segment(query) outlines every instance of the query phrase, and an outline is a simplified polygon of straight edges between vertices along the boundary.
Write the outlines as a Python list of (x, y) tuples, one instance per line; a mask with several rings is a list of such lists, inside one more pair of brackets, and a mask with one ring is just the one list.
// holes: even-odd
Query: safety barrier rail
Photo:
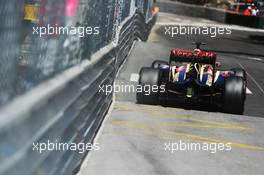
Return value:
[(264, 17), (254, 16), (247, 16), (239, 14), (233, 13), (227, 11), (214, 8), (200, 6), (188, 4), (180, 3), (172, 1), (172, 2), (168, 1), (158, 0), (157, 4), (160, 8), (162, 12), (173, 13), (181, 15), (189, 16), (194, 17), (199, 17), (219, 22), (229, 24), (233, 24), (238, 25), (255, 28), (264, 29)]
[(21, 96), (16, 98), (11, 102), (0, 109), (0, 150), (0, 175), (44, 175), (73, 174), (77, 172), (87, 152), (81, 153), (77, 151), (67, 150), (62, 151), (54, 150), (45, 151), (41, 153), (32, 147), (38, 143), (47, 143), (47, 141), (54, 143), (92, 143), (98, 129), (112, 102), (113, 93), (108, 94), (101, 92), (99, 87), (113, 84), (120, 65), (124, 61), (136, 39), (146, 40), (150, 30), (155, 21), (155, 14), (146, 24), (146, 19), (141, 11), (136, 10), (124, 20), (119, 28), (117, 43), (112, 42), (91, 55), (90, 59), (83, 60), (78, 64), (60, 73), (29, 91)]

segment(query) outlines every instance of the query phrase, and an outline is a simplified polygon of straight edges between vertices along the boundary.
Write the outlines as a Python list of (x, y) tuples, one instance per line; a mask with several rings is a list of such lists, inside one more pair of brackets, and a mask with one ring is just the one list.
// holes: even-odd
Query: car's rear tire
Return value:
[(244, 82), (244, 86), (245, 96), (244, 98), (246, 98), (246, 94), (247, 80), (247, 75), (245, 70), (241, 68), (235, 68), (231, 70), (234, 71), (235, 76), (243, 78)]
[(161, 68), (159, 67), (164, 65), (167, 66), (168, 64), (168, 62), (160, 60), (155, 60), (152, 64), (152, 68)]
[(235, 76), (233, 77), (227, 78), (225, 81), (225, 89), (223, 95), (223, 108), (224, 112), (234, 114), (243, 114), (244, 110), (245, 95), (244, 86), (245, 86), (244, 83), (245, 83), (242, 77)]
[[(141, 91), (137, 91), (136, 100), (137, 98), (137, 103), (142, 104), (158, 104), (159, 90), (161, 82), (161, 73), (160, 69), (158, 69), (147, 67), (145, 67), (141, 69), (139, 75), (139, 84), (142, 88), (143, 90)], [(155, 91), (151, 90), (155, 87)], [(146, 92), (144, 89), (147, 89)]]

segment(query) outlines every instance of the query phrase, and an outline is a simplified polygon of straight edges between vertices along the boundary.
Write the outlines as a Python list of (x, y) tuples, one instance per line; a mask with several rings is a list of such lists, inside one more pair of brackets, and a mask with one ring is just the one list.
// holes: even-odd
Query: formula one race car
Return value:
[(247, 83), (245, 70), (238, 68), (232, 69), (229, 71), (219, 71), (220, 63), (216, 61), (216, 54), (212, 52), (206, 52), (201, 50), (200, 46), (206, 44), (198, 42), (195, 42), (196, 48), (192, 51), (172, 49), (169, 62), (157, 60), (152, 63), (152, 67), (144, 67), (140, 70), (139, 81), (139, 86), (146, 87), (146, 86), (151, 87), (150, 93), (147, 93), (143, 90), (137, 92), (137, 102), (143, 104), (158, 104), (163, 99), (167, 100), (172, 99), (176, 101), (184, 100), (185, 102), (206, 103), (216, 106), (226, 113), (243, 114), (244, 108), (244, 104), (246, 97), (246, 87)]

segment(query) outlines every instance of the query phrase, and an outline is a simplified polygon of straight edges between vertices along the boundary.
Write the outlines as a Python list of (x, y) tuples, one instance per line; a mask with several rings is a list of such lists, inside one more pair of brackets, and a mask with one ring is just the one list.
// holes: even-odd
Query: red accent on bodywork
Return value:
[(179, 50), (175, 49), (171, 51), (171, 56), (176, 57), (186, 57), (186, 58), (190, 57), (194, 58), (192, 57), (203, 58), (205, 57), (210, 58), (208, 57), (214, 58), (216, 57), (216, 53), (212, 52), (195, 52), (184, 50)]
[(176, 71), (176, 72), (180, 72), (185, 70), (187, 68), (185, 66), (181, 66), (177, 68)]
[(222, 74), (221, 75), (226, 78), (231, 76), (231, 72), (229, 71), (224, 71), (220, 73)]
[(211, 75), (213, 75), (213, 69), (209, 68), (208, 67), (207, 73)]

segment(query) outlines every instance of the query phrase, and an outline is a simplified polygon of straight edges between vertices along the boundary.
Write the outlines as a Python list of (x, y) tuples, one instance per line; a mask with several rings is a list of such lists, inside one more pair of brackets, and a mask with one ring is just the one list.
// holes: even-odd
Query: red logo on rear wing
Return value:
[(216, 60), (216, 53), (210, 52), (194, 52), (183, 50), (179, 50), (175, 49), (171, 51), (171, 56), (170, 54), (171, 61), (188, 62), (198, 63), (211, 64), (215, 64)]
[(214, 58), (216, 57), (216, 53), (210, 52), (194, 52), (183, 50), (175, 50), (177, 49), (171, 51), (171, 56), (174, 57), (178, 57), (193, 58)]

